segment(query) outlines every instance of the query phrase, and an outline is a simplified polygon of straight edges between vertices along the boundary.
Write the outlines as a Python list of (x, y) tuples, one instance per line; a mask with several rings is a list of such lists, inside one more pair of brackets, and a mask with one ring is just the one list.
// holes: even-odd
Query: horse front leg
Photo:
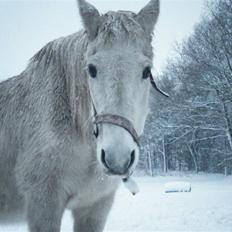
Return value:
[(81, 208), (73, 210), (74, 224), (74, 232), (102, 232), (104, 229), (107, 217), (112, 205), (114, 198), (115, 193), (103, 198), (94, 204), (90, 206), (85, 208)]
[(60, 192), (53, 180), (47, 180), (47, 183), (44, 183), (44, 185), (40, 185), (35, 189), (31, 189), (26, 196), (27, 213), (27, 217), (29, 229), (30, 232), (60, 232), (61, 221), (65, 205), (60, 194)]

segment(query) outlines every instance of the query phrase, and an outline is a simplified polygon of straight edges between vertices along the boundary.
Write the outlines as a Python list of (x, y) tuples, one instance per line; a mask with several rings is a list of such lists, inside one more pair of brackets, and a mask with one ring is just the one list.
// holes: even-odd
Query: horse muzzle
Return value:
[(99, 160), (103, 166), (106, 174), (110, 175), (129, 176), (133, 171), (136, 165), (138, 158), (139, 137), (131, 122), (127, 119), (121, 116), (117, 115), (107, 114), (102, 115), (95, 115), (95, 119), (94, 123), (98, 129), (101, 125), (103, 127), (103, 131), (102, 129), (99, 138), (98, 136), (98, 132), (96, 133), (98, 140), (98, 154)]

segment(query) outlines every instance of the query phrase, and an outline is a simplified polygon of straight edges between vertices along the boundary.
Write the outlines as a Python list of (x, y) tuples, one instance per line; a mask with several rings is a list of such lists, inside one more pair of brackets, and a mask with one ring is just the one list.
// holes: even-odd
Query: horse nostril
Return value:
[(135, 151), (134, 149), (131, 153), (131, 158), (128, 168), (131, 168), (134, 163), (135, 159)]
[(106, 157), (104, 156), (106, 156), (105, 151), (103, 148), (101, 151), (101, 161), (106, 168), (109, 169), (110, 169), (106, 161)]

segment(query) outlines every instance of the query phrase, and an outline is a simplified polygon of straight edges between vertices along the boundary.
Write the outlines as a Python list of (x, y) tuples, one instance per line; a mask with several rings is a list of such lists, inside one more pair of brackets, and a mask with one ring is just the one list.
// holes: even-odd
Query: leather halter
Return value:
[(140, 146), (139, 137), (131, 122), (131, 121), (126, 118), (119, 115), (108, 114), (105, 114), (101, 115), (95, 115), (94, 125), (95, 123), (97, 127), (98, 124), (110, 124), (118, 126), (123, 128), (130, 133), (130, 134), (138, 146)]
[(128, 131), (138, 146), (140, 146), (139, 137), (136, 131), (133, 126), (132, 122), (126, 118), (122, 116), (118, 115), (108, 114), (104, 114), (98, 115), (96, 108), (93, 101), (92, 96), (91, 99), (94, 112), (94, 120), (93, 122), (96, 126), (96, 131), (94, 131), (94, 134), (97, 139), (99, 131), (98, 129), (98, 125), (101, 124), (110, 124), (124, 128), (127, 132)]

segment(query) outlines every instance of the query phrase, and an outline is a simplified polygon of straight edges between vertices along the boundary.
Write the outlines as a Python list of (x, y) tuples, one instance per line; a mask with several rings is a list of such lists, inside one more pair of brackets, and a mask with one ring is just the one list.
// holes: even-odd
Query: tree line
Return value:
[(168, 64), (162, 74), (157, 77), (158, 84), (162, 86), (164, 90), (170, 94), (170, 98), (166, 99), (156, 93), (152, 93), (151, 100), (151, 112), (148, 118), (145, 130), (145, 134), (142, 138), (141, 157), (138, 168), (144, 170), (152, 176), (158, 171), (166, 172), (170, 170), (204, 172), (210, 172), (232, 174), (232, 0), (218, 0), (207, 2), (205, 6), (206, 10), (201, 22), (196, 25), (193, 32), (190, 37), (176, 47), (175, 57), (169, 60)]

